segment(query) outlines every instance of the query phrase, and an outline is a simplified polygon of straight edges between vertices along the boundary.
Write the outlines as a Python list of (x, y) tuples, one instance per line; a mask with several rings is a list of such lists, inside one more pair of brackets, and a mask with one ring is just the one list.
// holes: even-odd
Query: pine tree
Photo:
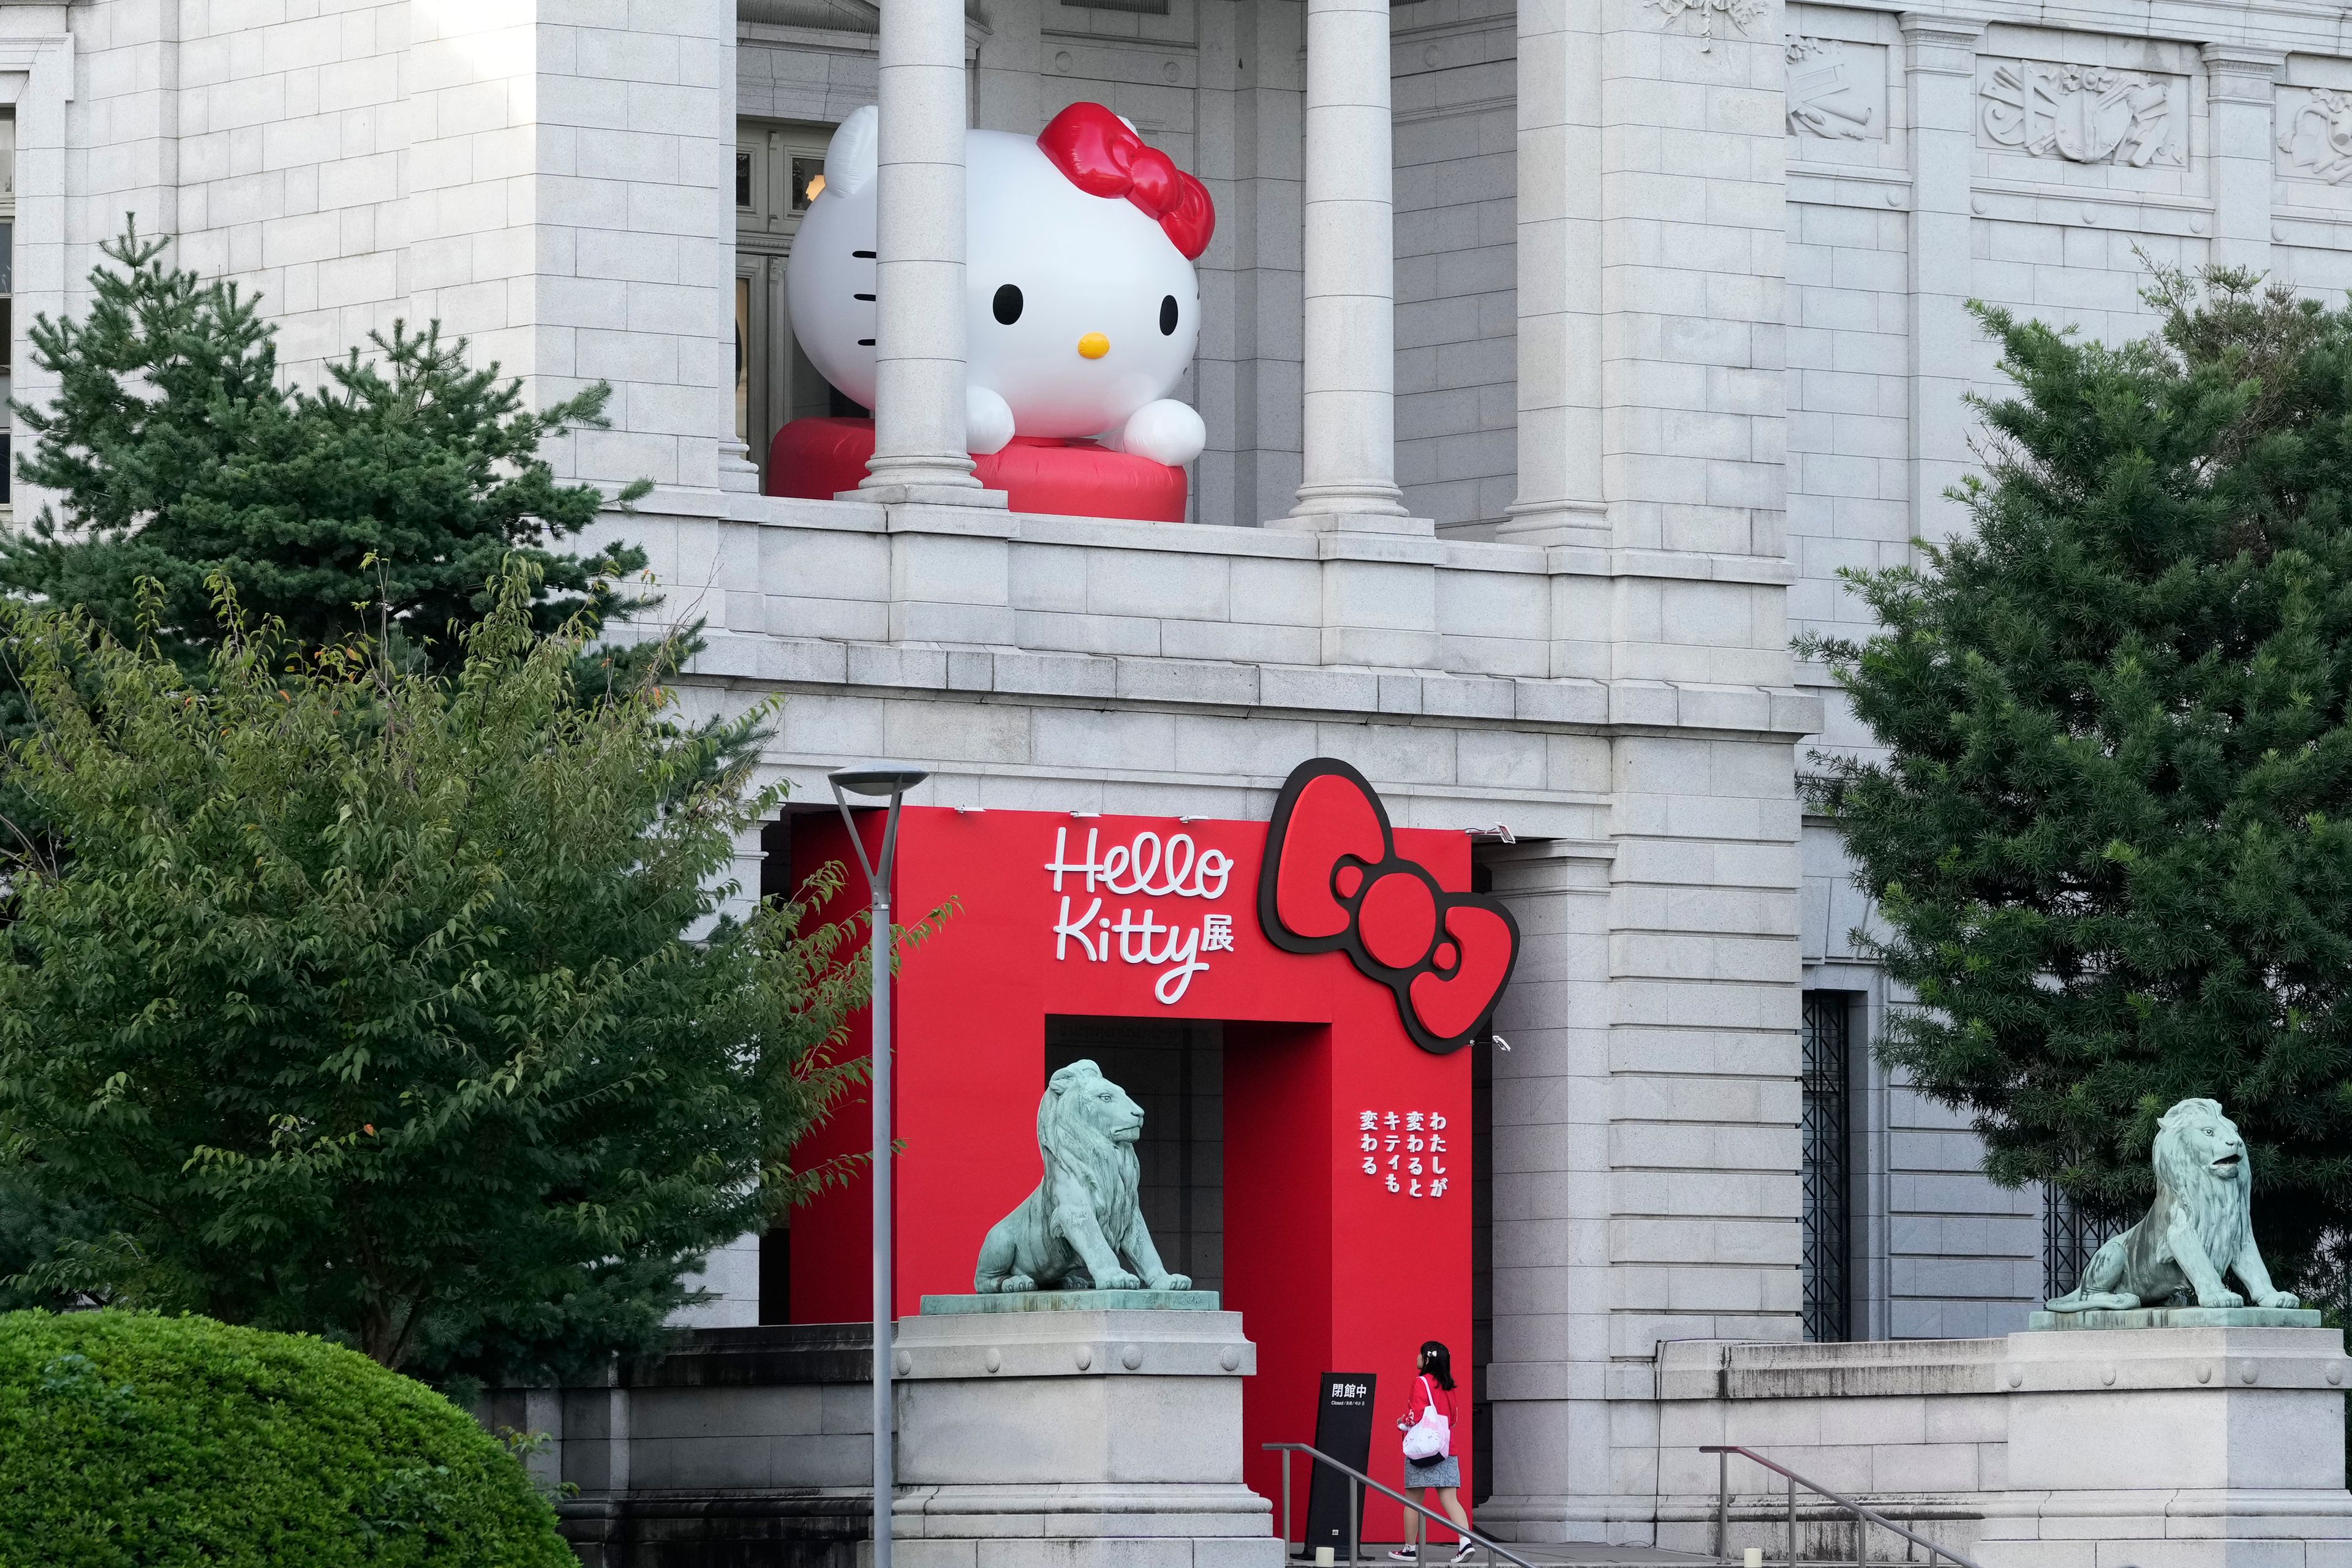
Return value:
[[(852, 931), (798, 928), (811, 900), (839, 885), (833, 867), (797, 905), (723, 915), (736, 838), (776, 805), (777, 791), (751, 792), (744, 739), (762, 716), (682, 731), (656, 687), (583, 700), (572, 684), (584, 627), (536, 634), (530, 565), (512, 563), (446, 671), (404, 668), (383, 637), (306, 653), (279, 627), (249, 628), (222, 584), (221, 636), (200, 680), (150, 642), (125, 647), (80, 614), (0, 601), (0, 631), (17, 652), (36, 722), (7, 752), (6, 781), (39, 811), (67, 854), (17, 838), (4, 861), (10, 919), (0, 926), (0, 1166), (66, 1226), (16, 1286), (331, 1335), (420, 1376), (560, 1380), (653, 1343), (689, 1268), (827, 1176), (792, 1168), (794, 1145), (862, 1064), (831, 1065), (829, 1048), (867, 984)], [(164, 591), (146, 587), (147, 615), (162, 618)]]
[(2352, 1205), (2352, 310), (2305, 300), (2242, 272), (2210, 270), (2199, 280), (2160, 272), (2147, 293), (2161, 325), (2148, 339), (2108, 347), (1998, 310), (1979, 309), (2015, 393), (1983, 403), (1985, 477), (1962, 488), (1974, 532), (1922, 551), (1923, 566), (1848, 576), (1885, 628), (1864, 642), (1815, 642), (1884, 754), (1826, 761), (1815, 795), (1843, 831), (1862, 889), (1877, 901), (1876, 952), (1918, 1004), (1892, 1014), (1881, 1055), (1937, 1100), (1972, 1112), (1995, 1180), (2054, 1183), (2096, 1212), (2135, 1217), (2153, 1192), (2147, 1152), (2160, 1111), (2184, 1096), (2221, 1100), (2249, 1138), (2258, 1175), (2257, 1218), (2267, 1251), (2294, 1273)]
[[(26, 531), (0, 540), (0, 591), (85, 608), (98, 625), (126, 637), (138, 622), (139, 583), (152, 579), (163, 593), (152, 636), (195, 670), (218, 635), (207, 580), (225, 574), (252, 614), (276, 621), (297, 643), (320, 647), (354, 632), (383, 608), (404, 640), (431, 656), (488, 609), (484, 585), (510, 553), (530, 561), (542, 583), (533, 623), (548, 632), (585, 613), (590, 626), (644, 603), (619, 597), (612, 583), (644, 568), (644, 552), (623, 545), (583, 557), (551, 546), (580, 533), (609, 501), (597, 485), (559, 483), (542, 449), (572, 429), (604, 427), (610, 388), (601, 383), (536, 413), (525, 409), (520, 383), (467, 364), (467, 343), (399, 323), (330, 366), (322, 387), (290, 386), (277, 360), (276, 329), (236, 286), (163, 264), (166, 240), (141, 238), (132, 226), (100, 247), (112, 263), (91, 271), (92, 301), (81, 321), (39, 318), (28, 331), (34, 361), (58, 379), (50, 406), (13, 405), (35, 438), (16, 477), (57, 494)], [(642, 481), (615, 498), (625, 504), (649, 488)]]

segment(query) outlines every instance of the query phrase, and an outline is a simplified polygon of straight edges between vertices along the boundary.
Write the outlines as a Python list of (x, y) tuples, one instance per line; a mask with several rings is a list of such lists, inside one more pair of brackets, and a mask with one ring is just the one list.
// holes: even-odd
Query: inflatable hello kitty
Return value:
[[(1091, 437), (1079, 453), (1054, 461), (1101, 465), (1104, 448), (1175, 469), (1195, 459), (1206, 443), (1201, 416), (1171, 398), (1199, 340), (1199, 290), (1192, 262), (1207, 247), (1215, 219), (1208, 192), (1103, 105), (1081, 102), (1062, 110), (1037, 138), (989, 131), (967, 132), (967, 433), (971, 452), (984, 458), (1014, 444), (1060, 447)], [(842, 393), (870, 408), (876, 389), (877, 110), (870, 105), (853, 112), (830, 141), (822, 189), (808, 208), (794, 243), (787, 283), (793, 328), (814, 364)], [(1173, 478), (1181, 517), (1183, 476)]]

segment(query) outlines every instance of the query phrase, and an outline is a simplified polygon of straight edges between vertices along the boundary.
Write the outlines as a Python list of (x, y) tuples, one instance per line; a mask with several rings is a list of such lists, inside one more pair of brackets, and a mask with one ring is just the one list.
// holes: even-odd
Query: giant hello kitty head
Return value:
[[(1206, 247), (1214, 222), (1208, 193), (1105, 107), (1083, 102), (1062, 111), (1038, 138), (981, 130), (967, 132), (967, 365), (974, 408), (1010, 409), (1010, 426), (991, 437), (984, 416), (974, 413), (973, 451), (996, 451), (1012, 436), (1072, 437), (1111, 434), (1174, 389), (1196, 349), (1200, 299), (1192, 261)], [(793, 247), (787, 284), (793, 328), (814, 365), (842, 393), (871, 407), (876, 385), (877, 110), (860, 108), (835, 132), (827, 153), (823, 190), (807, 210)]]

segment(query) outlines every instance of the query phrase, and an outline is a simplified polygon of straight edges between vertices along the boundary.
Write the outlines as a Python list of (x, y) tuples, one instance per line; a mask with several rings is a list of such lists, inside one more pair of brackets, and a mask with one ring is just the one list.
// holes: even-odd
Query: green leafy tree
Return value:
[(1974, 532), (1922, 551), (1923, 566), (1848, 575), (1885, 628), (1867, 641), (1815, 643), (1884, 752), (1828, 763), (1815, 784), (1876, 903), (1876, 952), (1918, 1004), (1892, 1015), (1881, 1055), (1938, 1100), (1972, 1111), (1997, 1181), (2052, 1181), (2096, 1211), (2125, 1215), (2151, 1195), (2148, 1149), (2162, 1109), (2188, 1095), (2222, 1100), (2253, 1147), (2265, 1248), (2295, 1273), (2352, 1204), (2352, 310), (2299, 300), (2247, 274), (2214, 269), (2199, 280), (2160, 272), (2147, 293), (2161, 322), (2152, 337), (2111, 347), (1984, 308), (2014, 395), (1983, 402), (1985, 477), (1962, 488)]
[(520, 383), (466, 363), (467, 344), (399, 324), (328, 368), (324, 386), (292, 387), (278, 364), (275, 328), (236, 286), (163, 264), (167, 243), (128, 229), (100, 247), (113, 264), (92, 269), (90, 306), (81, 321), (39, 318), (28, 332), (34, 362), (58, 378), (50, 406), (13, 405), (34, 438), (16, 476), (56, 493), (27, 531), (0, 538), (0, 590), (81, 608), (119, 637), (139, 625), (140, 583), (161, 585), (146, 625), (159, 645), (197, 668), (219, 633), (206, 584), (216, 572), (235, 582), (245, 605), (299, 643), (319, 647), (356, 632), (381, 609), (410, 643), (429, 648), (488, 608), (484, 585), (513, 552), (535, 564), (542, 584), (534, 624), (549, 632), (585, 612), (591, 626), (644, 602), (620, 598), (612, 583), (644, 567), (643, 552), (625, 546), (583, 556), (552, 548), (582, 531), (609, 501), (597, 485), (559, 483), (543, 449), (572, 429), (604, 427), (610, 387), (601, 383), (537, 413), (525, 408)]
[[(69, 853), (21, 840), (6, 862), (14, 917), (0, 930), (0, 1159), (41, 1198), (79, 1205), (79, 1233), (22, 1284), (341, 1339), (383, 1364), (432, 1377), (562, 1378), (655, 1342), (688, 1268), (828, 1175), (792, 1169), (792, 1149), (862, 1064), (834, 1065), (828, 1047), (866, 984), (852, 931), (795, 927), (840, 872), (822, 873), (801, 903), (724, 914), (733, 846), (776, 802), (776, 790), (751, 791), (742, 743), (761, 716), (682, 731), (657, 687), (583, 700), (572, 682), (584, 628), (535, 633), (531, 567), (511, 564), (448, 671), (404, 669), (379, 637), (303, 652), (276, 626), (252, 629), (220, 586), (222, 639), (199, 681), (151, 642), (125, 647), (78, 613), (0, 602), (0, 632), (19, 656), (36, 726), (8, 751), (7, 773)], [(149, 586), (146, 614), (164, 617), (167, 591)]]

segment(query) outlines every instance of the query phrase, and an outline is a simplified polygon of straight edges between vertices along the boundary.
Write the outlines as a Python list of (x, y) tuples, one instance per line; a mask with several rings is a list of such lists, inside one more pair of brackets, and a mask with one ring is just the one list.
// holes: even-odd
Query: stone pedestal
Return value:
[(1270, 1504), (1243, 1485), (1242, 1378), (1255, 1372), (1255, 1348), (1243, 1336), (1240, 1314), (1216, 1310), (1210, 1292), (1156, 1293), (1182, 1305), (1139, 1310), (1124, 1301), (1147, 1292), (1034, 1293), (1028, 1295), (926, 1299), (924, 1313), (898, 1325), (895, 1363), (900, 1491), (894, 1507), (894, 1560), (905, 1568), (1281, 1568), (1282, 1545), (1273, 1538)]
[(2352, 1564), (2352, 1496), (2345, 1491), (2345, 1383), (2348, 1364), (2340, 1332), (2318, 1328), (2212, 1326), (2030, 1331), (2010, 1335), (1999, 1376), (2009, 1404), (2005, 1488), (1988, 1498), (1976, 1558), (1986, 1568), (2321, 1568)]

